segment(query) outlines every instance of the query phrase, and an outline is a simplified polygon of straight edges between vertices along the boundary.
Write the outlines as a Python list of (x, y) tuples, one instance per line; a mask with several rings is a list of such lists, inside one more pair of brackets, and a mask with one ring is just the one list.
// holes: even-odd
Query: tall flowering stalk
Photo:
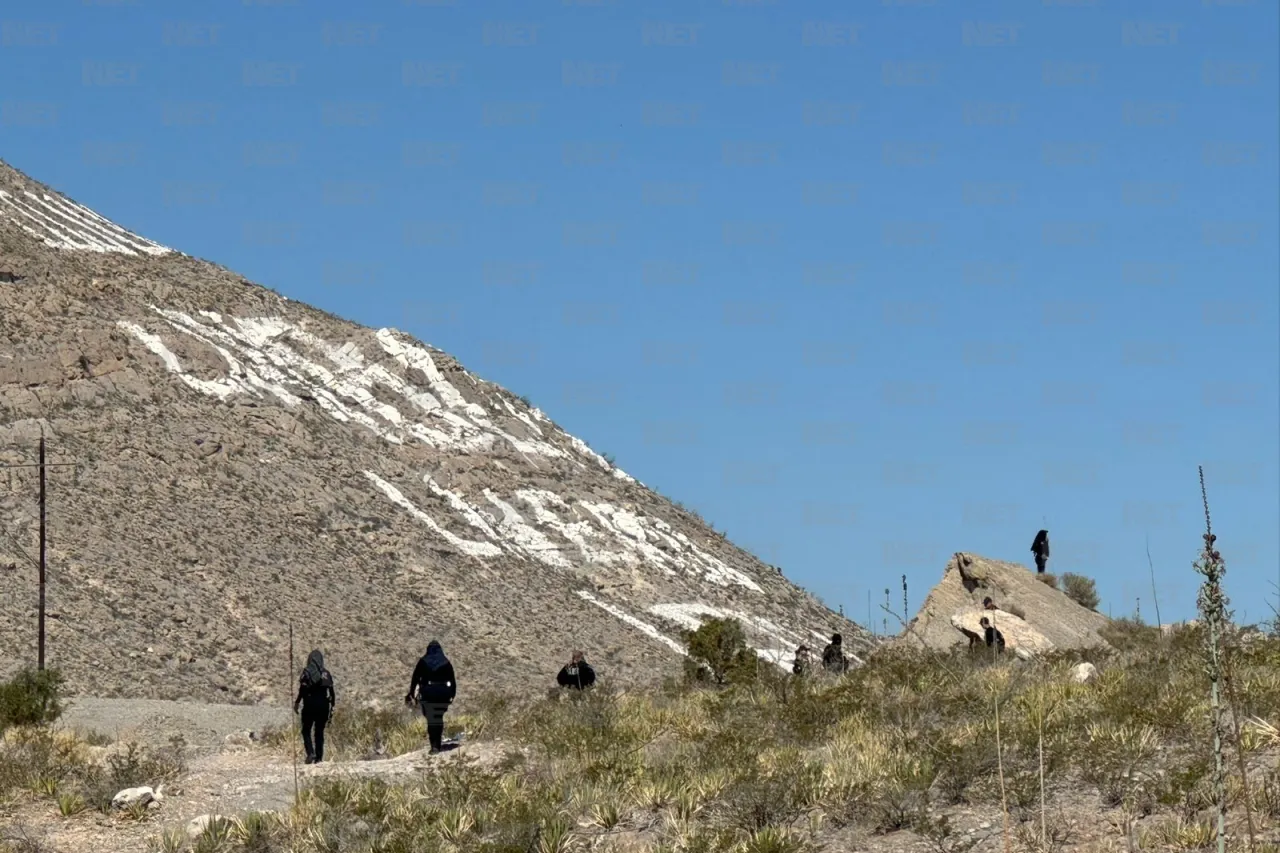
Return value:
[(1217, 808), (1217, 853), (1225, 853), (1227, 801), (1226, 788), (1226, 773), (1223, 755), (1223, 742), (1225, 738), (1225, 723), (1220, 691), (1223, 678), (1222, 639), (1227, 623), (1227, 599), (1220, 583), (1226, 568), (1215, 545), (1216, 537), (1212, 532), (1203, 470), (1200, 466), (1199, 474), (1206, 521), (1203, 551), (1193, 567), (1204, 577), (1197, 599), (1199, 615), (1205, 629), (1204, 652), (1206, 674), (1209, 678), (1214, 762), (1213, 785)]

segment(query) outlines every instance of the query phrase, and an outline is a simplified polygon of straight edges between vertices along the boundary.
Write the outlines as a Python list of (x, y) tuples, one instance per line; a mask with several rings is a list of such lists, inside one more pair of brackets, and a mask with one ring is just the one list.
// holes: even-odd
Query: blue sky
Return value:
[(907, 577), (913, 611), (955, 550), (1030, 563), (1029, 544), (1042, 524), (1051, 531), (1051, 570), (1096, 576), (1106, 611), (1154, 618), (1145, 543), (1149, 537), (1164, 621), (1192, 616), (1202, 519), (1195, 466), (1203, 464), (1236, 614), (1262, 620), (1279, 581), (1278, 506), (1277, 5), (1264, 0), (971, 2), (550, 2), (243, 0), (198, 8), (147, 0), (64, 0), (3, 15), (2, 155), (8, 162), (149, 239), (225, 265), (282, 293), (367, 325), (402, 327), (533, 402), (649, 486), (689, 506), (790, 577), (861, 620)]

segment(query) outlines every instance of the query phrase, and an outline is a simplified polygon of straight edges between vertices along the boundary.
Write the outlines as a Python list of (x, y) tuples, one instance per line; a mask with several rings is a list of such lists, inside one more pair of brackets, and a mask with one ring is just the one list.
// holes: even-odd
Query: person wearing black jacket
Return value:
[(560, 670), (557, 676), (557, 682), (560, 687), (581, 690), (589, 688), (595, 683), (596, 677), (593, 668), (586, 662), (584, 653), (580, 651), (574, 651), (571, 657), (571, 662)]
[(453, 666), (443, 652), (439, 642), (432, 640), (428, 645), (426, 652), (415, 667), (409, 691), (405, 698), (406, 704), (412, 704), (416, 699), (427, 722), (431, 754), (441, 753), (445, 713), (456, 696), (457, 684)]
[(1047, 561), (1049, 557), (1049, 550), (1048, 531), (1041, 528), (1038, 532), (1032, 544), (1030, 549), (1034, 554), (1037, 572), (1043, 574), (1045, 571)]
[(331, 718), (336, 699), (332, 677), (325, 667), (322, 652), (314, 649), (309, 655), (307, 664), (300, 676), (298, 693), (293, 708), (295, 715), (301, 711), (302, 736), (306, 755), (305, 764), (319, 763), (323, 760), (325, 729)]
[(842, 637), (841, 633), (834, 633), (832, 637), (831, 643), (827, 645), (823, 652), (822, 661), (824, 669), (834, 674), (843, 674), (848, 668), (847, 659), (843, 652)]
[(985, 643), (988, 648), (994, 648), (997, 653), (1002, 653), (1005, 649), (1006, 644), (1003, 634), (992, 624), (988, 618), (982, 616), (980, 623), (984, 630), (984, 637)]

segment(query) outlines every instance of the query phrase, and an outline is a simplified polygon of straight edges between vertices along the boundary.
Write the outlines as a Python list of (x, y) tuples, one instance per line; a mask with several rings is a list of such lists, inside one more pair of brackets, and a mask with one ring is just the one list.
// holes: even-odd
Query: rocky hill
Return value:
[[(341, 690), (385, 697), (402, 696), (413, 663), (434, 636), (457, 665), (463, 693), (480, 687), (548, 684), (573, 647), (585, 649), (604, 677), (651, 680), (674, 671), (683, 653), (677, 632), (721, 613), (741, 618), (761, 657), (789, 668), (792, 649), (842, 631), (854, 653), (874, 642), (864, 630), (829, 611), (781, 575), (625, 473), (507, 390), (471, 374), (451, 357), (393, 328), (368, 329), (288, 299), (228, 270), (136, 236), (0, 162), (0, 466), (32, 463), (42, 425), (49, 439), (50, 460), (77, 464), (50, 472), (48, 662), (65, 670), (73, 694), (279, 702), (289, 687), (288, 626), (293, 624), (298, 664), (313, 645), (325, 649)], [(36, 474), (28, 467), (0, 471), (0, 676), (36, 659)]]
[[(971, 637), (982, 638), (979, 620), (988, 615), (1004, 636), (1010, 650), (1033, 654), (1058, 649), (1098, 648), (1108, 645), (1099, 632), (1109, 621), (1106, 616), (1082, 606), (1055, 587), (1050, 587), (1024, 566), (966, 553), (957, 553), (947, 562), (941, 582), (934, 588), (897, 642), (942, 650), (967, 645)], [(990, 596), (995, 612), (983, 609), (983, 600)]]

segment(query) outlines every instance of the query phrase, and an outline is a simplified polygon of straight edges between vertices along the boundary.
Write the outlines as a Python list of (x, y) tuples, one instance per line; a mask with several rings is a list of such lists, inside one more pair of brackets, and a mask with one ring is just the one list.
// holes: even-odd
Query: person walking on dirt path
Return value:
[(309, 655), (306, 666), (300, 675), (298, 692), (293, 709), (295, 714), (301, 713), (302, 736), (306, 755), (305, 764), (319, 763), (323, 760), (325, 729), (332, 717), (333, 708), (336, 702), (332, 676), (325, 667), (322, 652), (314, 649)]
[(586, 662), (584, 653), (580, 651), (573, 651), (571, 658), (571, 662), (562, 668), (557, 676), (557, 682), (560, 687), (581, 690), (592, 687), (596, 679), (594, 669)]
[(1037, 572), (1041, 574), (1045, 573), (1047, 561), (1049, 557), (1049, 551), (1048, 530), (1042, 529), (1038, 531), (1030, 549), (1035, 557)]
[(405, 698), (406, 704), (411, 704), (416, 700), (427, 722), (431, 754), (441, 753), (444, 724), (444, 716), (456, 696), (457, 684), (453, 666), (443, 652), (439, 642), (433, 639), (428, 645), (426, 652), (415, 667), (409, 691)]

